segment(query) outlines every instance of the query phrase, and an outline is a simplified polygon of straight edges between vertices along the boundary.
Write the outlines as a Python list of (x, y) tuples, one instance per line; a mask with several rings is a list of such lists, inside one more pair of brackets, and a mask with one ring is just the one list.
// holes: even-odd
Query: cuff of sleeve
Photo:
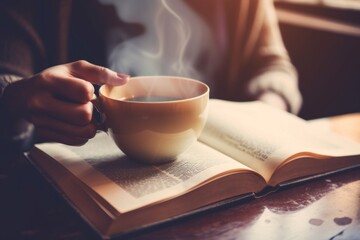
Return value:
[(297, 83), (297, 78), (288, 74), (288, 73), (280, 71), (267, 72), (253, 78), (247, 88), (248, 94), (251, 96), (259, 96), (266, 92), (270, 91), (279, 94), (285, 101), (291, 113), (298, 114), (300, 110), (302, 103), (302, 97), (298, 88)]

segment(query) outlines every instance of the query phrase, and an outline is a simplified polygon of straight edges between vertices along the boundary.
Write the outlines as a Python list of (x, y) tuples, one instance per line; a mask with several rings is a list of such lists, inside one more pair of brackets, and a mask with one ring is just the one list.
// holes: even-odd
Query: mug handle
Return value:
[(92, 120), (95, 124), (97, 130), (107, 132), (108, 127), (107, 127), (105, 123), (106, 119), (106, 115), (103, 113), (103, 109), (100, 100), (96, 94), (94, 94), (92, 99), (91, 100), (91, 101), (93, 105), (93, 111)]

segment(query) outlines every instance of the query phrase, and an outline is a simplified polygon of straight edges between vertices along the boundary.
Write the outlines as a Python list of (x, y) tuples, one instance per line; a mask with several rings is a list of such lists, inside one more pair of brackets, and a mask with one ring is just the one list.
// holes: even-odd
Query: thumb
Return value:
[(78, 61), (66, 64), (72, 75), (76, 77), (98, 85), (104, 84), (115, 85), (122, 85), (128, 82), (130, 76), (126, 74), (120, 73), (115, 72), (105, 67), (92, 64), (84, 60), (80, 60)]

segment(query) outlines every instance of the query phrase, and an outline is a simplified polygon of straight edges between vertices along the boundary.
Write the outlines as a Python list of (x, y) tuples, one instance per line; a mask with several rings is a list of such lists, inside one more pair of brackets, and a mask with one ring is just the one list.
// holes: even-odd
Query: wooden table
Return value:
[[(126, 236), (126, 239), (268, 239), (360, 239), (360, 167), (288, 188), (261, 198), (238, 203), (198, 215), (179, 220), (134, 234)], [(0, 239), (52, 239), (74, 239), (79, 240), (100, 239), (98, 236), (45, 180), (31, 165), (22, 158), (13, 159), (11, 165), (0, 170)], [(360, 131), (354, 129), (360, 129), (360, 114), (339, 118), (331, 118), (331, 127), (343, 135), (349, 135), (348, 125), (354, 130), (349, 133), (353, 139), (357, 139), (360, 135)]]

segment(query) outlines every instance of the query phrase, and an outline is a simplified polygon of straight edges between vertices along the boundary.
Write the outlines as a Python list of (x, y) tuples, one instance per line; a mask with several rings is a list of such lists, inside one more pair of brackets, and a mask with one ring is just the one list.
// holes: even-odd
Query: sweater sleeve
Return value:
[(44, 48), (42, 42), (39, 37), (38, 32), (35, 27), (36, 18), (35, 9), (36, 1), (14, 1), (0, 0), (0, 74), (7, 74), (25, 77), (34, 74), (39, 69), (39, 65), (43, 63), (44, 55)]
[(249, 36), (248, 43), (254, 46), (246, 46), (244, 55), (248, 54), (248, 57), (251, 61), (253, 73), (246, 87), (247, 93), (251, 96), (255, 98), (265, 92), (270, 91), (277, 93), (284, 99), (287, 104), (290, 111), (295, 114), (299, 112), (302, 100), (298, 85), (298, 76), (296, 70), (292, 64), (284, 45), (281, 35), (275, 10), (273, 3), (269, 0), (259, 0), (254, 15), (254, 19)]

